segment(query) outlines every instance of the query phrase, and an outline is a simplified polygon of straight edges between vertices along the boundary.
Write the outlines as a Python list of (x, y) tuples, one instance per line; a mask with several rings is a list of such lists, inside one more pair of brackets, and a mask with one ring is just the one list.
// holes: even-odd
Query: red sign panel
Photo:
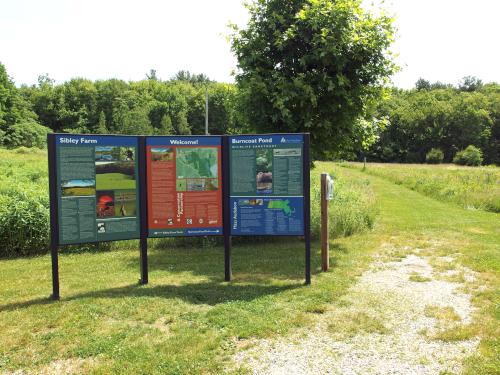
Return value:
[(196, 137), (190, 137), (147, 137), (146, 142), (148, 205), (148, 216), (149, 236), (154, 237), (222, 235), (222, 197), (221, 138), (216, 136)]

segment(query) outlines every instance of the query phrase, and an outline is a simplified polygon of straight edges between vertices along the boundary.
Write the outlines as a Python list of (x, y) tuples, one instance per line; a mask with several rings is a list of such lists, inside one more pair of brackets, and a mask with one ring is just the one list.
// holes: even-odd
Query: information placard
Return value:
[(140, 238), (140, 219), (138, 171), (138, 137), (124, 136), (87, 135), (57, 134), (55, 138), (55, 155), (56, 185), (58, 205), (58, 228), (59, 244), (77, 244), (82, 243)]
[(218, 136), (177, 136), (167, 137), (146, 137), (147, 180), (148, 202), (148, 225), (150, 237), (189, 236), (196, 236), (219, 235), (223, 234), (222, 196), (222, 177), (221, 154), (222, 138)]
[(304, 235), (304, 186), (303, 182), (304, 144), (304, 138), (302, 134), (283, 134), (281, 135), (245, 135), (229, 137), (230, 167), (230, 191), (231, 235)]

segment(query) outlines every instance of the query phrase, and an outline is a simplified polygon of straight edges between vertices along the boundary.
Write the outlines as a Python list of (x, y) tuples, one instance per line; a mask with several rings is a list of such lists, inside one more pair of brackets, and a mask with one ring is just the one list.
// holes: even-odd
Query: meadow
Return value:
[[(150, 261), (150, 284), (138, 286), (139, 262), (136, 241), (119, 242), (114, 251), (66, 252), (60, 255), (61, 301), (54, 302), (47, 299), (51, 289), (50, 256), (42, 256), (0, 260), (0, 372), (14, 371), (40, 373), (59, 371), (100, 374), (119, 373), (178, 374), (236, 372), (231, 356), (254, 339), (286, 335), (298, 328), (311, 326), (319, 314), (344, 309), (350, 288), (373, 261), (384, 258), (401, 259), (416, 249), (433, 257), (454, 256), (455, 262), (445, 265), (449, 270), (467, 266), (476, 272), (474, 287), (469, 287), (475, 308), (474, 322), (438, 339), (452, 341), (476, 336), (481, 340), (479, 352), (465, 360), (465, 374), (498, 374), (499, 320), (497, 311), (500, 268), (498, 214), (476, 210), (468, 210), (432, 199), (387, 180), (330, 163), (318, 163), (311, 180), (317, 180), (322, 171), (334, 172), (337, 180), (336, 201), (331, 203), (331, 212), (343, 215), (342, 201), (353, 202), (355, 195), (346, 193), (341, 189), (357, 189), (357, 196), (367, 200), (376, 214), (373, 229), (338, 237), (330, 241), (330, 272), (320, 273), (319, 242), (313, 242), (313, 277), (311, 286), (303, 286), (304, 244), (300, 241), (267, 240), (235, 244), (233, 256), (233, 282), (223, 282), (223, 248), (216, 243), (201, 247), (196, 245), (179, 247), (171, 240), (151, 240)], [(349, 334), (366, 330), (370, 321), (349, 320)], [(346, 224), (367, 216), (351, 212), (345, 219)]]
[(121, 173), (105, 173), (101, 174), (96, 174), (96, 188), (99, 190), (127, 189), (135, 189), (136, 185), (136, 182), (133, 176)]
[(369, 174), (385, 178), (393, 182), (439, 200), (454, 203), (466, 209), (478, 209), (493, 212), (500, 213), (500, 168), (494, 166), (476, 167), (469, 167), (446, 164), (436, 165), (414, 164), (406, 164), (368, 163), (365, 170), (362, 163), (342, 163), (343, 166), (355, 168)]
[(84, 196), (95, 195), (96, 191), (95, 188), (83, 187), (70, 187), (68, 188), (63, 188), (62, 195), (65, 196)]
[[(40, 254), (48, 252), (49, 236), (49, 211), (47, 165), (47, 155), (45, 150), (22, 148), (10, 150), (0, 148), (0, 168), (3, 172), (0, 176), (0, 242), (4, 244), (0, 249), (0, 257)], [(338, 208), (330, 213), (331, 220), (330, 231), (332, 237), (346, 236), (368, 230), (373, 226), (377, 213), (373, 193), (367, 180), (355, 180), (343, 179), (334, 169), (339, 170), (329, 163), (327, 170), (336, 176), (336, 194), (332, 203)], [(135, 189), (135, 181), (130, 174), (116, 173), (108, 167), (110, 173), (101, 173), (96, 175), (96, 185), (98, 190)], [(318, 239), (320, 230), (319, 175), (323, 167), (319, 164), (311, 173), (311, 228), (313, 238)], [(177, 239), (165, 242), (168, 246), (185, 244), (193, 246), (193, 240)], [(201, 246), (212, 244), (218, 240), (195, 239), (194, 243)], [(122, 244), (118, 242), (102, 246), (102, 248), (122, 248)], [(90, 246), (81, 246), (74, 249), (88, 249)]]

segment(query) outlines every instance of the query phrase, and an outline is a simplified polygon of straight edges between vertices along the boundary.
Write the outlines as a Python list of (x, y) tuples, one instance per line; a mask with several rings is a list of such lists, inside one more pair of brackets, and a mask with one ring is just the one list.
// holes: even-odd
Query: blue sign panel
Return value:
[(231, 235), (304, 235), (303, 197), (277, 197), (269, 198), (253, 197), (249, 198), (235, 197), (230, 198), (231, 216)]
[(303, 164), (304, 160), (303, 149), (304, 137), (300, 134), (276, 134), (274, 135), (246, 135), (229, 137), (230, 171), (230, 205), (232, 217), (231, 235), (304, 235), (304, 203)]
[(138, 138), (133, 136), (112, 136), (61, 134), (55, 136), (56, 193), (58, 200), (59, 244), (71, 244), (140, 238), (140, 189), (138, 181)]

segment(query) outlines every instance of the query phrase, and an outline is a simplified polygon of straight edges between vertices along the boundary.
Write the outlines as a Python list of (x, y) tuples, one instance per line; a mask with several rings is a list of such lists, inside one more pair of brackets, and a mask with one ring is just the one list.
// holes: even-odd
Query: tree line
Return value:
[[(236, 85), (211, 81), (205, 76), (182, 71), (167, 81), (159, 81), (152, 70), (143, 81), (127, 82), (116, 79), (94, 81), (79, 77), (57, 85), (46, 75), (40, 76), (37, 85), (16, 87), (8, 76), (4, 66), (0, 63), (0, 142), (5, 147), (29, 146), (43, 146), (47, 132), (118, 134), (179, 134), (205, 134), (205, 89), (209, 96), (209, 129), (211, 134), (224, 134), (256, 131), (263, 126), (252, 128), (245, 120), (243, 106), (248, 104), (248, 98), (243, 95)], [(443, 162), (451, 162), (457, 153), (472, 145), (482, 151), (485, 164), (500, 164), (500, 85), (496, 83), (483, 84), (475, 77), (467, 77), (457, 86), (438, 82), (432, 83), (420, 78), (414, 89), (406, 90), (393, 88), (388, 98), (379, 101), (370, 116), (358, 119), (358, 126), (368, 128), (373, 141), (366, 148), (363, 142), (367, 135), (360, 135), (333, 156), (348, 158), (365, 156), (372, 161), (414, 163), (425, 162), (430, 150), (441, 150)], [(288, 131), (281, 127), (276, 131)]]
[(409, 90), (393, 89), (389, 99), (379, 102), (374, 117), (385, 120), (386, 127), (380, 132), (378, 141), (365, 151), (358, 150), (358, 156), (366, 155), (369, 160), (388, 162), (421, 163), (426, 161), (427, 154), (432, 150), (439, 150), (443, 153), (442, 162), (451, 162), (458, 153), (471, 145), (480, 150), (485, 164), (500, 164), (500, 85), (496, 83), (483, 84), (478, 78), (467, 76), (456, 86), (439, 82), (432, 83), (423, 79), (418, 80), (414, 88)]
[(37, 85), (16, 87), (0, 63), (0, 144), (10, 147), (42, 145), (47, 132), (137, 134), (204, 134), (205, 90), (209, 93), (209, 130), (211, 134), (266, 132), (310, 132), (312, 156), (315, 160), (323, 159), (367, 157), (371, 160), (394, 162), (450, 161), (478, 153), (476, 160), (499, 164), (500, 134), (500, 91), (498, 83), (484, 84), (476, 77), (465, 77), (458, 86), (420, 79), (413, 90), (389, 88), (390, 77), (397, 69), (389, 48), (394, 40), (393, 19), (383, 12), (375, 13), (365, 10), (361, 0), (254, 0), (247, 3), (250, 19), (244, 30), (234, 26), (230, 37), (231, 47), (237, 59), (236, 84), (216, 83), (204, 75), (181, 71), (169, 80), (161, 81), (152, 69), (143, 81), (131, 82), (115, 79), (93, 81), (79, 77), (57, 85), (48, 75), (40, 76)]
[(218, 83), (210, 80), (202, 74), (198, 75), (184, 71), (180, 71), (168, 81), (160, 81), (152, 69), (146, 79), (136, 82), (127, 82), (117, 79), (93, 81), (82, 78), (75, 78), (57, 85), (48, 75), (40, 76), (36, 85), (16, 87), (8, 76), (4, 66), (0, 64), (0, 137), (2, 145), (9, 147), (24, 146), (38, 146), (43, 143), (47, 132), (118, 134), (175, 134), (180, 135), (205, 134), (205, 91), (208, 91), (210, 134), (223, 134), (235, 132), (240, 127), (236, 109), (237, 90), (233, 84)]

